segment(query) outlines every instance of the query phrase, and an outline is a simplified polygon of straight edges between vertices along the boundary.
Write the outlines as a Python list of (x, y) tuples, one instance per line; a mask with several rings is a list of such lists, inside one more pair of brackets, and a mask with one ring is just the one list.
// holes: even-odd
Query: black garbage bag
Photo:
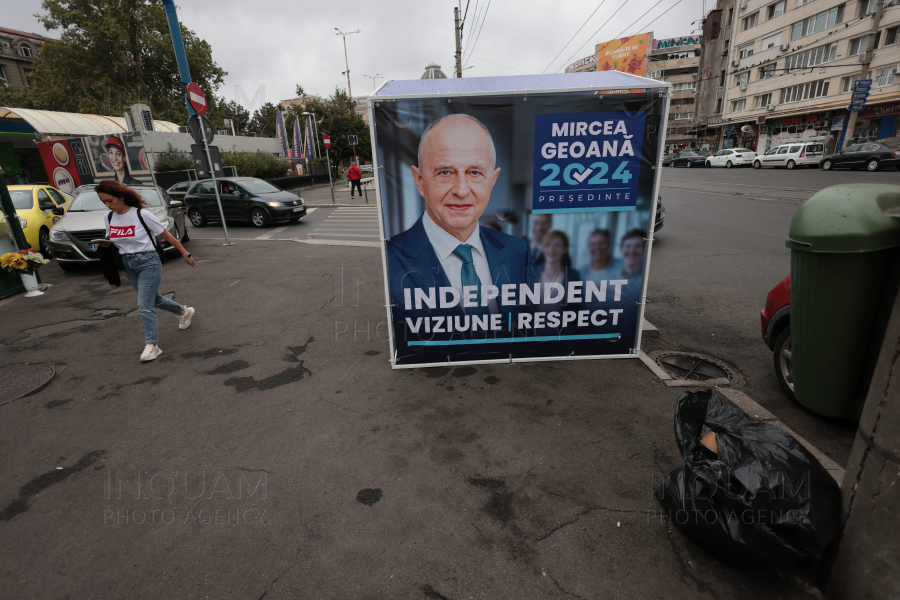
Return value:
[[(811, 454), (789, 434), (780, 429), (749, 417), (727, 404), (713, 391), (686, 392), (679, 397), (675, 413), (675, 434), (685, 464), (671, 473), (655, 493), (665, 509), (664, 515), (686, 535), (726, 562), (738, 567), (754, 569), (785, 569), (806, 566), (813, 562), (838, 533), (840, 523), (841, 495), (837, 482)], [(699, 442), (710, 429), (716, 433), (717, 454)]]

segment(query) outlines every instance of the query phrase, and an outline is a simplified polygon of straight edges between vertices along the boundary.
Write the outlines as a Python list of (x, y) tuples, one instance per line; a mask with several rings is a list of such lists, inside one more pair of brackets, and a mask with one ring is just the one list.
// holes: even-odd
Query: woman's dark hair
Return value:
[(141, 196), (133, 189), (115, 180), (103, 180), (94, 188), (94, 192), (107, 194), (122, 199), (126, 205), (137, 208), (144, 208), (148, 206)]

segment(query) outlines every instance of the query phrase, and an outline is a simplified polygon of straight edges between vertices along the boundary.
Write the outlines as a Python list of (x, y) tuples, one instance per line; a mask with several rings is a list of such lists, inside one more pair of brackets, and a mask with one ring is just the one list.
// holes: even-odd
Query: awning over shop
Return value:
[[(128, 132), (124, 117), (117, 117), (17, 108), (0, 107), (0, 137), (5, 129), (10, 129), (10, 133), (23, 133), (22, 123), (27, 124), (37, 134), (43, 136), (58, 137), (87, 136)], [(153, 125), (156, 131), (178, 133), (179, 126), (170, 122), (154, 120)]]

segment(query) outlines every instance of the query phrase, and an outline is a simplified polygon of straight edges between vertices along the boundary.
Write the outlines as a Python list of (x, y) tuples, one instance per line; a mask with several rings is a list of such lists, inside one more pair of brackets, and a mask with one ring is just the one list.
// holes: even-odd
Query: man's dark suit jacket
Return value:
[[(449, 334), (425, 333), (423, 326), (416, 335), (407, 329), (406, 317), (413, 320), (438, 316), (463, 318), (466, 314), (460, 305), (449, 309), (429, 309), (424, 304), (420, 310), (405, 308), (404, 289), (408, 288), (414, 301), (414, 289), (419, 288), (426, 292), (431, 288), (450, 287), (450, 282), (428, 238), (421, 216), (411, 228), (389, 239), (386, 243), (392, 318), (398, 359), (411, 355), (415, 355), (415, 362), (422, 362), (430, 357), (437, 361), (446, 361), (448, 354), (453, 354), (455, 360), (465, 359), (460, 354), (466, 354), (471, 360), (491, 354), (494, 358), (507, 355), (512, 348), (496, 348), (508, 344), (496, 344), (449, 346), (427, 346), (409, 345), (408, 341), (429, 340), (456, 340), (476, 338), (503, 338), (516, 336), (516, 314), (530, 310), (528, 306), (502, 306), (500, 296), (496, 298), (497, 309), (501, 315), (502, 331), (470, 332)], [(518, 298), (519, 284), (532, 284), (534, 277), (530, 248), (524, 240), (486, 227), (479, 227), (482, 242), (491, 272), (492, 284), (500, 288), (506, 284), (516, 284), (516, 298)], [(508, 330), (511, 321), (512, 331)]]

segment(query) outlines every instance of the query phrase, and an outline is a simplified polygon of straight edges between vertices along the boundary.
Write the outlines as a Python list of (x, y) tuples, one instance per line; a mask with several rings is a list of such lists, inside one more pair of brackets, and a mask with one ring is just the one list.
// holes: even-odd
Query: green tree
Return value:
[(319, 135), (328, 134), (331, 139), (330, 157), (333, 164), (353, 157), (353, 150), (349, 144), (348, 135), (355, 135), (359, 138), (356, 150), (357, 157), (363, 160), (372, 160), (372, 151), (368, 126), (360, 115), (355, 113), (354, 104), (344, 90), (336, 88), (333, 95), (323, 102), (313, 98), (306, 103), (304, 111), (315, 113), (318, 123)]
[(270, 102), (266, 102), (254, 113), (249, 126), (250, 131), (261, 137), (276, 137), (276, 120), (279, 109), (275, 105)]
[[(210, 101), (210, 109), (207, 115), (211, 123), (215, 127), (225, 127), (224, 122), (227, 119), (234, 121), (234, 132), (238, 135), (246, 135), (250, 133), (251, 116), (248, 110), (233, 100), (226, 103), (225, 97), (214, 96)], [(232, 128), (226, 127), (230, 136)]]
[[(163, 3), (152, 0), (42, 0), (43, 14), (36, 15), (47, 30), (61, 30), (59, 40), (49, 39), (42, 46), (33, 77), (34, 87), (22, 90), (0, 90), (0, 104), (58, 111), (120, 115), (131, 104), (142, 103), (150, 105), (155, 118), (185, 124), (187, 112)], [(213, 60), (211, 46), (186, 27), (180, 26), (192, 79), (210, 95), (220, 87), (226, 74)]]

